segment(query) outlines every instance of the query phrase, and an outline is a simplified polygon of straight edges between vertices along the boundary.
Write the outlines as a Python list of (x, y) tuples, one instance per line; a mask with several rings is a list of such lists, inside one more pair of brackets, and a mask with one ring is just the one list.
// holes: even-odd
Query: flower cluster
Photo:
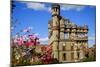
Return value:
[(16, 44), (20, 45), (24, 45), (28, 47), (30, 46), (39, 45), (40, 44), (39, 39), (38, 37), (33, 34), (29, 34), (31, 35), (24, 35), (20, 37), (19, 37), (17, 34), (13, 40), (13, 43)]

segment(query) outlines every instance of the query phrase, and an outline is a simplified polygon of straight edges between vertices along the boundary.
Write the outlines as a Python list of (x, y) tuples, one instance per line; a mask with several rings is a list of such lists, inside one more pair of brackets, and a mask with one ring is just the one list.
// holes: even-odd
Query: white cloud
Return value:
[(90, 36), (92, 37), (88, 37), (89, 40), (95, 40), (95, 36)]
[(25, 3), (27, 7), (27, 8), (35, 10), (41, 10), (50, 11), (50, 7), (46, 7), (46, 5), (42, 3), (38, 3), (30, 2), (23, 2), (21, 3)]
[(41, 38), (39, 39), (41, 43), (42, 42), (47, 42), (48, 41), (48, 37), (44, 37), (46, 38)]
[(79, 5), (61, 5), (61, 10), (65, 11), (68, 10), (74, 10), (79, 11), (83, 10), (85, 6)]
[(46, 9), (45, 4), (38, 3), (34, 3), (30, 2), (26, 4), (28, 9), (29, 8), (36, 10), (45, 10)]
[(39, 35), (39, 33), (35, 33), (34, 35), (38, 37)]

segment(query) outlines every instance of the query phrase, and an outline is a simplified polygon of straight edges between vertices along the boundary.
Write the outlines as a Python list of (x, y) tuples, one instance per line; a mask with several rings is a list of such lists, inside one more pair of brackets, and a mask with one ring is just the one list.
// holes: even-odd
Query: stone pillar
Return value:
[(66, 57), (67, 61), (70, 62), (71, 62), (71, 51), (67, 52), (69, 53), (65, 53), (67, 54)]
[(60, 58), (59, 56), (59, 62), (62, 62), (63, 60), (63, 55), (62, 57), (63, 53), (61, 51), (59, 54)]
[(66, 53), (67, 51), (66, 55), (67, 53), (66, 57), (68, 62), (72, 61), (71, 60), (71, 42), (66, 42)]
[(88, 47), (88, 42), (85, 42), (84, 45), (87, 49)]
[(68, 38), (72, 39), (70, 38), (72, 37), (71, 33), (68, 32)]
[(64, 32), (60, 32), (60, 39), (63, 40), (64, 38)]
[(74, 44), (74, 61), (77, 62), (78, 55), (77, 54), (77, 44)]
[(84, 57), (83, 51), (84, 50), (80, 49), (79, 59), (83, 59)]
[(53, 42), (52, 46), (53, 50), (52, 48), (53, 52), (54, 58), (59, 59), (58, 56), (58, 51), (59, 47), (58, 49), (59, 45), (58, 39), (59, 40), (58, 38), (59, 34), (58, 36), (59, 32), (58, 30), (54, 30), (53, 33)]

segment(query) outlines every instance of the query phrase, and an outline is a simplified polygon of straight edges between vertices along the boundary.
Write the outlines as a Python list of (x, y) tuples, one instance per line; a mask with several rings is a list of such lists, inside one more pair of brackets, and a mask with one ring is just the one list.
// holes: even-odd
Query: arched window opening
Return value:
[(65, 31), (64, 35), (64, 39), (67, 39), (68, 37), (68, 35)]
[(65, 62), (66, 58), (66, 53), (63, 53), (63, 59)]

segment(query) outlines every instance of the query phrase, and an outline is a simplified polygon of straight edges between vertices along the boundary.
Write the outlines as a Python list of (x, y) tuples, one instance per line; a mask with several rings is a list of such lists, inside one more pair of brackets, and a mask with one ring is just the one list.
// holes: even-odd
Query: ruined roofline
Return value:
[[(66, 26), (66, 21), (68, 21), (67, 25), (69, 25), (70, 24), (72, 29), (72, 27), (75, 28), (73, 27), (80, 29), (88, 29), (88, 26), (83, 24), (84, 25), (80, 26), (76, 24), (75, 23), (70, 21), (69, 19), (66, 19), (62, 17), (60, 18), (63, 19), (65, 23)], [(52, 20), (53, 19), (49, 20), (48, 24), (52, 25)]]

